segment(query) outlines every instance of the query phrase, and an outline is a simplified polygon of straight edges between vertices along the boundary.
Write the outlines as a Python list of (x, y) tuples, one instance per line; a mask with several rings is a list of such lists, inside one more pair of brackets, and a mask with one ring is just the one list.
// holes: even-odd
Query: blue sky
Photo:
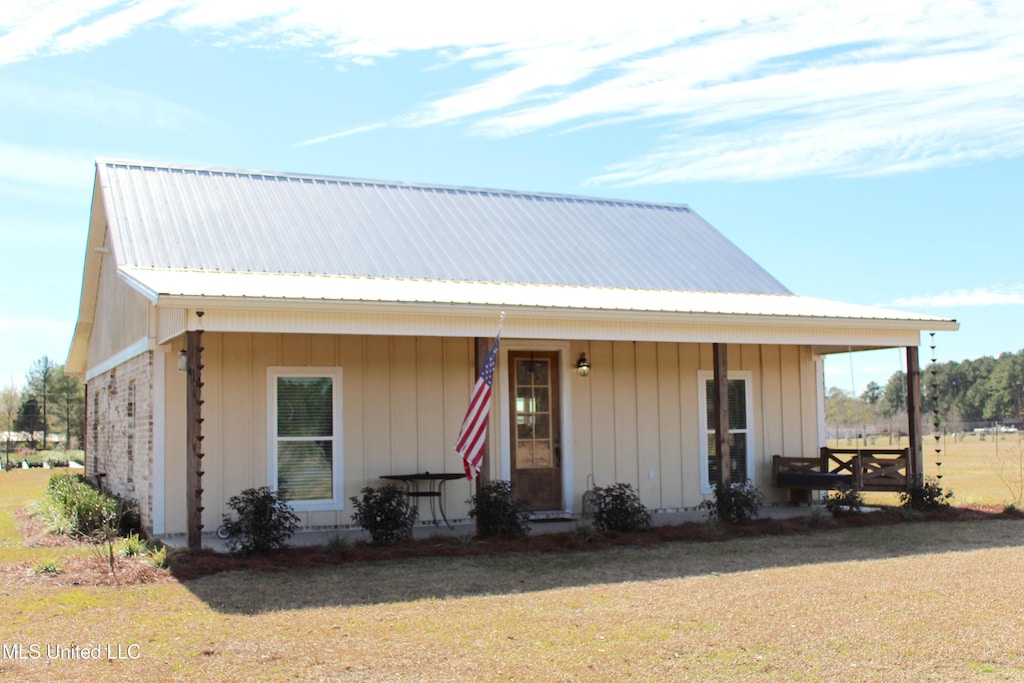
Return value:
[[(77, 312), (95, 157), (103, 157), (615, 197), (688, 204), (797, 294), (915, 311), (960, 320), (961, 331), (935, 335), (939, 362), (1024, 349), (1024, 228), (1019, 207), (1024, 179), (1024, 3), (949, 1), (699, 3), (708, 7), (662, 2), (522, 2), (506, 6), (480, 2), (372, 3), (188, 0), (54, 2), (6, 0), (0, 30), (0, 382), (20, 384), (32, 361), (45, 354), (64, 362)], [(899, 351), (831, 357), (825, 383), (857, 392), (901, 368)], [(921, 356), (926, 363), (933, 355), (926, 334)]]

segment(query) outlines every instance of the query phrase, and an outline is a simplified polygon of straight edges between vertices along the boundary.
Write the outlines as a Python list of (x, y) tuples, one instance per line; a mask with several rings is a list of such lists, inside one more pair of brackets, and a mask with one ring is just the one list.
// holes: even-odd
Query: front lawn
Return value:
[(259, 570), (225, 571), (195, 579), (120, 586), (69, 586), (61, 576), (13, 581), (9, 552), (18, 530), (4, 521), (46, 484), (28, 480), (34, 471), (0, 474), (0, 564), (1, 642), (0, 678), (23, 681), (363, 680), (597, 681), (620, 680), (803, 680), (912, 681), (1021, 680), (1024, 676), (1024, 608), (1017, 597), (1024, 578), (1024, 523), (1014, 519), (902, 523), (810, 533), (737, 537), (711, 542), (670, 542), (641, 546), (621, 545), (569, 552), (525, 552), (423, 557), (302, 568), (268, 564)]

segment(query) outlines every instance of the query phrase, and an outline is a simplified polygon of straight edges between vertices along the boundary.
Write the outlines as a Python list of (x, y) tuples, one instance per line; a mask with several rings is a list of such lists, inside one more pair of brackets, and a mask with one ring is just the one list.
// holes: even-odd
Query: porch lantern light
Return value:
[(184, 373), (187, 372), (187, 354), (185, 348), (179, 351), (178, 357), (177, 368), (178, 372)]
[(588, 377), (590, 370), (590, 364), (586, 357), (585, 353), (581, 353), (577, 362), (576, 366), (577, 372), (580, 377)]

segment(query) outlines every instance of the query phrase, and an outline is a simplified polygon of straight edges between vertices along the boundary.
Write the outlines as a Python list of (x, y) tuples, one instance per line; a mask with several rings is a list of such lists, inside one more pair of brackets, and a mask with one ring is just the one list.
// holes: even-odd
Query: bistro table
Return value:
[(443, 491), (445, 484), (449, 481), (466, 478), (464, 473), (432, 473), (428, 471), (423, 473), (382, 475), (381, 479), (403, 482), (407, 497), (411, 499), (428, 498), (434, 526), (438, 525), (437, 512), (439, 510), (443, 520), (450, 531), (453, 527), (448, 521), (445, 513)]

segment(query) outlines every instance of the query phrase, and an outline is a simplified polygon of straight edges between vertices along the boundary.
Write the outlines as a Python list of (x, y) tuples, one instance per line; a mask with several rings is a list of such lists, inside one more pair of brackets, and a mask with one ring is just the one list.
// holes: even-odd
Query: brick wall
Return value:
[(152, 532), (153, 470), (153, 405), (152, 401), (153, 353), (147, 352), (133, 358), (88, 382), (89, 402), (87, 471), (89, 475), (103, 474), (103, 489), (128, 499), (133, 499), (138, 503), (144, 527)]

